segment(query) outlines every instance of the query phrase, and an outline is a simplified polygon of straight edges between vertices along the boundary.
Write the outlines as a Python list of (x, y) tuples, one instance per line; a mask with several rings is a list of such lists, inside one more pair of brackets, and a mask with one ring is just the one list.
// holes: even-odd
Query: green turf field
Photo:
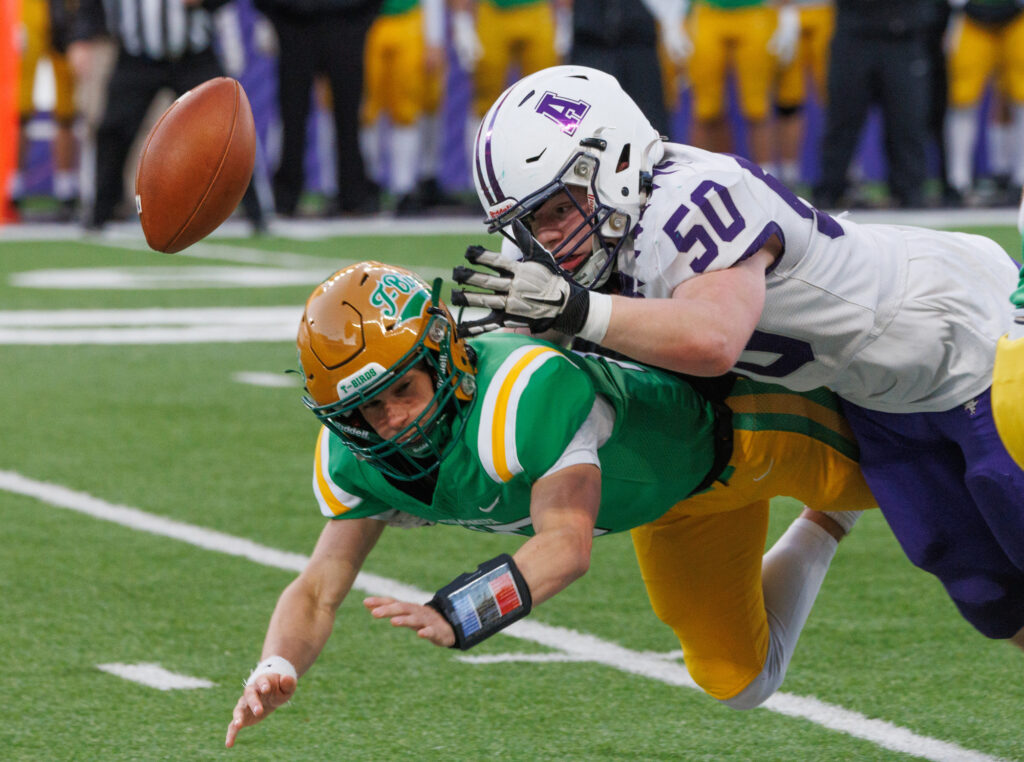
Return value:
[[(1024, 760), (1024, 655), (1005, 644), (987, 641), (961, 620), (935, 580), (909, 566), (879, 515), (867, 515), (837, 555), (781, 691), (764, 709), (736, 713), (687, 686), (672, 634), (650, 612), (627, 536), (601, 537), (589, 575), (531, 615), (520, 637), (499, 635), (468, 654), (489, 660), (467, 661), (370, 617), (359, 603), (364, 594), (403, 584), (428, 592), (521, 540), (445, 527), (387, 531), (366, 565), (368, 575), (341, 609), (332, 640), (289, 704), (225, 751), (222, 740), (243, 680), (255, 663), (275, 599), (313, 545), (323, 523), (309, 485), (317, 423), (299, 402), (299, 388), (284, 371), (295, 366), (294, 327), (312, 285), (346, 262), (370, 258), (407, 265), (430, 276), (447, 272), (478, 234), (345, 236), (321, 239), (217, 239), (172, 257), (147, 251), (140, 239), (0, 241), (0, 663), (5, 699), (0, 731), (0, 758), (15, 760), (396, 760), (854, 760)], [(211, 686), (162, 690), (103, 671), (98, 665), (146, 663), (208, 682)], [(256, 312), (232, 323), (233, 308), (268, 307), (264, 338), (247, 333)], [(784, 498), (773, 509), (773, 538), (788, 524), (798, 507)], [(984, 229), (1010, 251), (1020, 252), (1016, 230)]]

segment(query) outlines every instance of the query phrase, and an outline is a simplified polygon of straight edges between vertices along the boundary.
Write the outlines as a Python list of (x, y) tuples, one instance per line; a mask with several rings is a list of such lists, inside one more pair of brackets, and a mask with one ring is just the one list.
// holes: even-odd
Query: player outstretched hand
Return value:
[(393, 626), (409, 628), (416, 631), (417, 635), (440, 647), (452, 647), (455, 642), (455, 635), (451, 626), (437, 610), (429, 606), (400, 601), (389, 597), (368, 597), (362, 602), (375, 618), (389, 618)]
[(233, 718), (229, 725), (224, 745), (231, 749), (241, 729), (258, 723), (275, 709), (288, 702), (295, 693), (297, 686), (297, 679), (293, 676), (269, 673), (258, 676), (252, 683), (246, 686), (234, 709)]
[(492, 310), (486, 318), (460, 323), (460, 334), (464, 336), (478, 334), (501, 326), (528, 327), (534, 334), (554, 329), (568, 335), (575, 335), (584, 327), (589, 309), (590, 292), (561, 270), (550, 253), (532, 235), (520, 220), (512, 222), (513, 235), (524, 258), (520, 261), (510, 261), (498, 253), (475, 246), (468, 247), (465, 255), (470, 264), (483, 266), (495, 271), (494, 275), (464, 266), (457, 266), (452, 273), (456, 283), (485, 290), (469, 291), (456, 289), (452, 290), (452, 305), (478, 307)]

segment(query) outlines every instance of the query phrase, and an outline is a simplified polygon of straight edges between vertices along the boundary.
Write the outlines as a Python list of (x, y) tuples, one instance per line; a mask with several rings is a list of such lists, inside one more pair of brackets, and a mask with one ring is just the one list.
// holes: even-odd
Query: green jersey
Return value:
[[(1010, 301), (1016, 309), (1024, 307), (1024, 268), (1021, 268), (1018, 285), (1011, 295)], [(1021, 261), (1024, 262), (1024, 238), (1022, 238), (1022, 242)]]
[(713, 465), (713, 408), (687, 384), (660, 370), (564, 351), (548, 343), (515, 334), (489, 334), (469, 341), (477, 355), (477, 391), (461, 441), (441, 464), (433, 490), (402, 488), (356, 457), (330, 432), (322, 428), (317, 445), (314, 486), (323, 514), (333, 518), (395, 518), (418, 517), (421, 521), (460, 525), (482, 531), (533, 535), (529, 505), (532, 485), (553, 468), (588, 462), (601, 468), (602, 497), (594, 534), (628, 530), (657, 518), (699, 486)]
[(717, 9), (726, 11), (752, 7), (764, 6), (768, 4), (767, 0), (702, 0), (707, 5)]
[(417, 7), (419, 0), (384, 0), (378, 15), (384, 16), (399, 15), (410, 11)]
[(490, 4), (500, 9), (510, 9), (519, 6), (535, 5), (543, 0), (489, 0)]

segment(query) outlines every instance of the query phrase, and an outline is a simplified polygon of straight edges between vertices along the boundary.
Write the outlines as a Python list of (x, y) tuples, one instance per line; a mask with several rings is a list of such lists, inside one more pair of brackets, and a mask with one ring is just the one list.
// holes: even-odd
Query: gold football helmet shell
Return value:
[[(392, 477), (407, 480), (417, 478), (437, 468), (461, 430), (475, 391), (475, 372), (466, 343), (457, 337), (455, 321), (437, 297), (438, 282), (433, 295), (424, 280), (404, 268), (368, 261), (343, 268), (319, 285), (308, 298), (297, 338), (300, 364), (307, 393), (303, 403), (358, 456)], [(357, 410), (416, 366), (424, 368), (432, 374), (435, 392), (432, 402), (412, 424), (386, 441), (370, 428)]]

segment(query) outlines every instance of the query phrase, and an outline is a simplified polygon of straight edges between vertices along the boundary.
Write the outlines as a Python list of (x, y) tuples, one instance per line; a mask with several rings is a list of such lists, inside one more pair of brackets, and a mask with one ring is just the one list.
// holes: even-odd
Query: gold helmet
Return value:
[[(421, 278), (403, 268), (367, 261), (344, 268), (316, 287), (306, 304), (297, 339), (300, 364), (307, 394), (302, 402), (357, 455), (387, 475), (400, 480), (416, 479), (435, 471), (461, 435), (475, 391), (475, 371), (468, 346), (457, 335), (454, 319), (439, 298), (440, 279), (435, 280), (433, 294)], [(416, 366), (431, 373), (435, 392), (431, 404), (404, 429), (386, 440), (370, 427), (358, 410)]]

